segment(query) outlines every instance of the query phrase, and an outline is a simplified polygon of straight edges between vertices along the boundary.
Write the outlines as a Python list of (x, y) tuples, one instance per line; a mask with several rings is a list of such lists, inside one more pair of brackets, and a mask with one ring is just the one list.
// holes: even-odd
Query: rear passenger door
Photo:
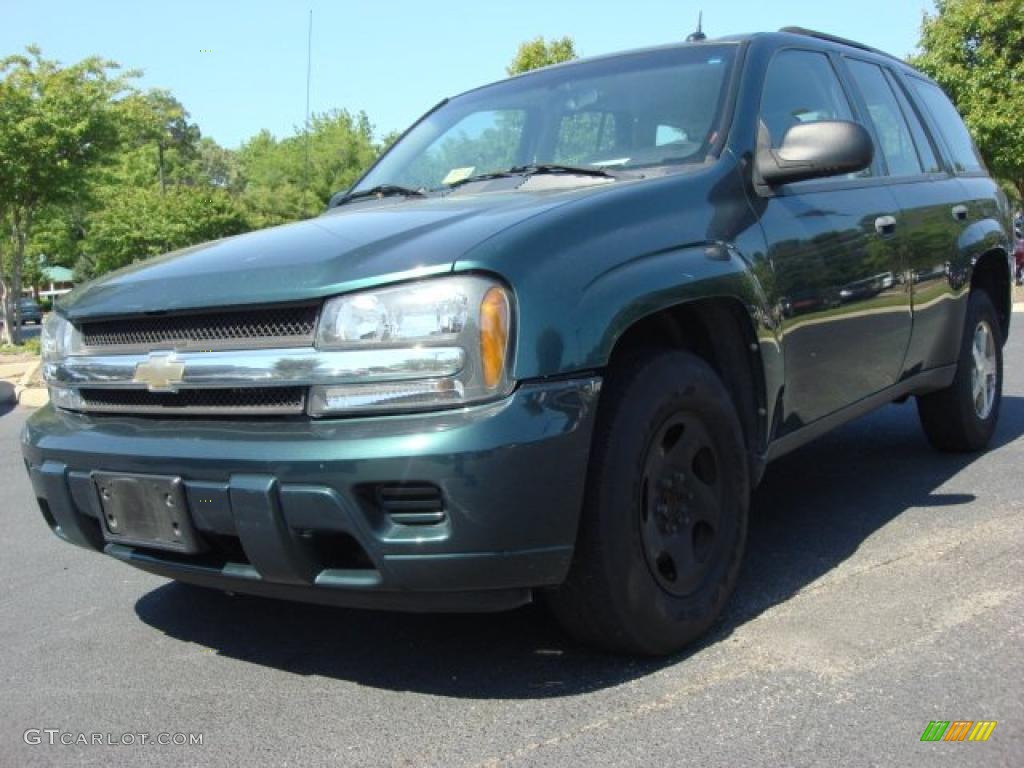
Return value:
[[(784, 434), (792, 431), (895, 384), (899, 376), (910, 335), (911, 321), (907, 287), (898, 279), (903, 270), (895, 234), (899, 209), (877, 164), (861, 174), (790, 184), (762, 193), (754, 202), (768, 243), (773, 272), (773, 298), (781, 309), (786, 377)], [(778, 147), (787, 129), (799, 123), (827, 120), (862, 120), (837, 74), (834, 57), (820, 51), (787, 48), (776, 53), (767, 69), (761, 100), (759, 141)]]
[[(945, 167), (956, 178), (947, 183), (951, 190), (949, 201), (954, 205), (946, 210), (954, 219), (950, 258), (947, 267), (947, 286), (932, 286), (931, 294), (939, 290), (945, 299), (943, 312), (936, 307), (928, 310), (930, 319), (927, 325), (922, 321), (919, 335), (915, 328), (915, 338), (919, 338), (918, 345), (931, 352), (926, 363), (932, 366), (954, 363), (957, 359), (966, 309), (970, 275), (977, 252), (964, 245), (964, 231), (982, 219), (1001, 220), (1004, 214), (997, 203), (1001, 195), (997, 185), (989, 176), (967, 129), (952, 103), (937, 85), (917, 75), (905, 75), (903, 80), (932, 136), (946, 158)], [(915, 312), (929, 307), (923, 290), (915, 299)], [(916, 254), (915, 258), (926, 263), (933, 260), (922, 254)]]
[[(956, 280), (957, 242), (967, 212), (963, 204), (964, 190), (941, 161), (941, 155), (893, 67), (847, 55), (845, 64), (870, 124), (890, 188), (900, 210), (895, 234), (904, 267), (902, 278), (907, 286), (904, 296), (913, 308), (913, 329), (903, 369), (914, 372), (943, 365), (955, 359), (959, 338), (959, 321), (949, 300), (964, 288)], [(935, 347), (949, 338), (954, 340), (946, 351)]]

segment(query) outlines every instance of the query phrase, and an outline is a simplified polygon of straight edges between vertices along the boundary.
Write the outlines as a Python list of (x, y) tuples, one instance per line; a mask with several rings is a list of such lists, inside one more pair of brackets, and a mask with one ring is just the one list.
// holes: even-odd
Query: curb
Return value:
[(40, 367), (42, 362), (40, 359), (24, 373), (14, 391), (16, 400), (19, 405), (32, 408), (37, 408), (45, 406), (49, 402), (48, 391), (45, 387), (33, 387), (27, 386)]
[(48, 389), (40, 387), (22, 387), (18, 386), (15, 391), (15, 395), (18, 405), (31, 408), (39, 408), (44, 406), (49, 402)]

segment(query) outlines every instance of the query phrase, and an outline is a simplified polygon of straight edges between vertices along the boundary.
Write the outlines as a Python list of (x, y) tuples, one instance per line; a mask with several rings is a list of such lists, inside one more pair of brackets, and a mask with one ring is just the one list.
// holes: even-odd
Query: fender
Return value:
[(994, 253), (1002, 257), (999, 261), (1001, 271), (1005, 269), (1006, 296), (993, 298), (997, 305), (1002, 301), (1008, 310), (1012, 305), (1012, 251), (1004, 227), (995, 219), (987, 218), (972, 223), (962, 231), (958, 240), (958, 257), (955, 264), (950, 264), (950, 279), (954, 289), (955, 300), (951, 303), (948, 328), (942, 353), (946, 359), (953, 360), (957, 357), (967, 306), (967, 295), (974, 282), (976, 268), (982, 258)]
[[(782, 360), (780, 343), (760, 281), (747, 261), (732, 246), (716, 243), (704, 243), (649, 255), (617, 266), (595, 277), (585, 288), (580, 298), (579, 315), (587, 320), (576, 329), (588, 368), (602, 368), (607, 364), (617, 341), (635, 323), (658, 312), (694, 301), (720, 298), (739, 301), (750, 315), (753, 334), (760, 344), (766, 382), (778, 380), (781, 385)], [(665, 275), (677, 275), (676, 281), (666, 283)]]
[(986, 218), (975, 222), (964, 229), (958, 240), (958, 248), (960, 255), (960, 264), (968, 269), (970, 277), (974, 267), (982, 256), (992, 251), (998, 251), (1005, 255), (1007, 276), (1012, 275), (1011, 263), (1012, 259), (1012, 246), (1004, 228), (998, 221), (992, 218)]

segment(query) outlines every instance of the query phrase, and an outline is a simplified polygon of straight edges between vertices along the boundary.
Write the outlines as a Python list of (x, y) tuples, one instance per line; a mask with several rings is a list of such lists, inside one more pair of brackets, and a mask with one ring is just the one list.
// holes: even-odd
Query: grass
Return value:
[(39, 339), (28, 339), (21, 345), (0, 344), (0, 355), (40, 355), (40, 343)]

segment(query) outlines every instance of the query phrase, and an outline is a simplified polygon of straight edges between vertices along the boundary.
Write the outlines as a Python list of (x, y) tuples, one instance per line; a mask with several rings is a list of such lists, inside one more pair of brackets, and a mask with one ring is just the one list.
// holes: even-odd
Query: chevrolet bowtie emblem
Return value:
[(174, 352), (152, 352), (146, 361), (137, 364), (133, 379), (135, 383), (145, 384), (150, 392), (177, 392), (177, 385), (183, 381), (185, 364), (176, 360)]

